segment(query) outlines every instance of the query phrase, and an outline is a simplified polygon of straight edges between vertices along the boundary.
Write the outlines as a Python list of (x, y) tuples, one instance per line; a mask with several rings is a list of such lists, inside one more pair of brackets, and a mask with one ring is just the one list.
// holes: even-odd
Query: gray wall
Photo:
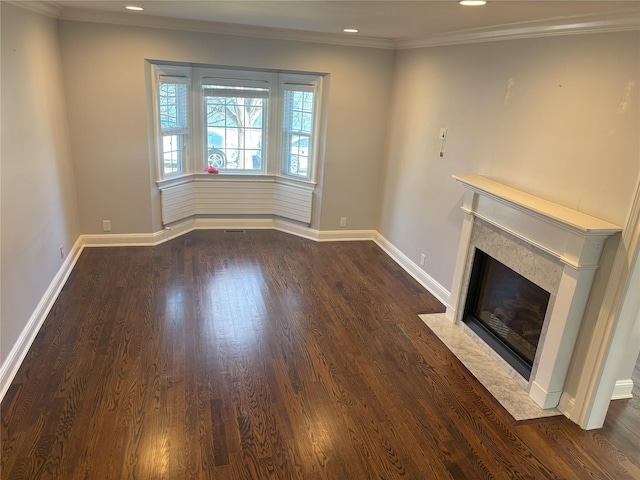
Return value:
[[(586, 35), (490, 43), (401, 51), (397, 53), (386, 169), (383, 185), (379, 231), (417, 264), (421, 252), (427, 255), (425, 270), (448, 290), (451, 286), (462, 217), (460, 209), (463, 189), (450, 175), (456, 173), (485, 175), (514, 187), (622, 226), (626, 221), (640, 171), (639, 111), (640, 33)], [(437, 137), (440, 127), (449, 127), (443, 158), (439, 157), (440, 142)]]
[(70, 152), (57, 26), (56, 21), (2, 2), (1, 9), (1, 123), (2, 127), (0, 175), (1, 179), (1, 267), (0, 360), (4, 362), (62, 264), (59, 249), (61, 245), (68, 253), (80, 234), (75, 185)]
[[(629, 32), (513, 41), (401, 51), (397, 53), (386, 165), (381, 202), (379, 232), (417, 264), (421, 253), (426, 253), (425, 271), (448, 290), (451, 286), (463, 216), (460, 208), (464, 189), (450, 177), (456, 173), (485, 175), (514, 187), (625, 227), (640, 174), (640, 32)], [(621, 279), (609, 277), (618, 242), (619, 235), (606, 245), (601, 268), (596, 277), (565, 387), (569, 395), (575, 395), (579, 384), (589, 373), (584, 370), (585, 358), (604, 341), (596, 335), (601, 301), (610, 282), (614, 285)], [(637, 346), (629, 344), (626, 353), (612, 352), (617, 357), (622, 357), (619, 375), (629, 375), (637, 357)], [(441, 126), (449, 128), (443, 158), (439, 157), (440, 142), (437, 137)]]
[(348, 217), (348, 229), (372, 229), (376, 225), (379, 188), (388, 113), (393, 61), (393, 51), (238, 37), (157, 29), (62, 21), (60, 27), (73, 156), (76, 168), (82, 232), (101, 233), (101, 219), (111, 219), (114, 233), (156, 232), (161, 230), (158, 193), (153, 186), (155, 161), (149, 156), (145, 59), (329, 73), (330, 79), (324, 172), (320, 185), (321, 215), (314, 220), (314, 227), (325, 230), (338, 229), (340, 216)]

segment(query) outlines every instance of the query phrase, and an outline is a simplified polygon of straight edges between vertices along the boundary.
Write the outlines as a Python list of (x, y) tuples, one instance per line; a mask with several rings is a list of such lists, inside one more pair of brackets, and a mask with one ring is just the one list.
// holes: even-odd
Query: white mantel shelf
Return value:
[(600, 255), (606, 238), (622, 231), (621, 227), (516, 189), (479, 175), (452, 175), (455, 179), (464, 185), (467, 195), (462, 210), (468, 214), (488, 222), (501, 229), (543, 250), (577, 269), (597, 269)]
[(610, 235), (622, 231), (621, 227), (605, 221), (538, 197), (500, 183), (480, 175), (453, 175), (453, 178), (465, 185), (469, 189), (490, 196), (504, 203), (510, 204), (515, 207), (528, 210), (532, 213), (540, 215), (586, 234), (595, 233)]
[(607, 238), (622, 231), (621, 227), (516, 189), (479, 175), (453, 175), (465, 188), (465, 198), (461, 208), (465, 212), (447, 316), (453, 322), (461, 326), (475, 244), (471, 234), (484, 222), (495, 227), (507, 244), (499, 243), (497, 254), (509, 248), (510, 235), (530, 246), (530, 254), (518, 257), (520, 273), (540, 271), (544, 263), (536, 263), (535, 258), (543, 258), (542, 251), (554, 257), (561, 274), (550, 303), (527, 389), (531, 398), (543, 409), (559, 406), (569, 365), (595, 273), (598, 267), (602, 250)]

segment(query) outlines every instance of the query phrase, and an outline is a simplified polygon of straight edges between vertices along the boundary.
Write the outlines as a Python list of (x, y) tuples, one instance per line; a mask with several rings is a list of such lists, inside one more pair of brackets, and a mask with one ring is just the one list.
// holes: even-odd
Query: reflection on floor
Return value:
[(517, 421), (528, 420), (559, 415), (559, 411), (555, 409), (543, 410), (531, 399), (523, 387), (490, 358), (483, 350), (455, 325), (448, 320), (444, 314), (427, 314), (419, 316), (423, 321), (456, 356), (466, 367)]

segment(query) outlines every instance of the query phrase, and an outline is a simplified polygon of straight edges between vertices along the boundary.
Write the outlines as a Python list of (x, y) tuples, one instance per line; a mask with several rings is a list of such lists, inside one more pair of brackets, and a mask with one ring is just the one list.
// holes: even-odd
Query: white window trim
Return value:
[(152, 86), (151, 90), (153, 97), (151, 102), (152, 106), (154, 127), (154, 146), (155, 150), (154, 154), (156, 161), (156, 179), (161, 180), (179, 177), (190, 171), (191, 167), (191, 148), (190, 133), (193, 129), (192, 120), (192, 112), (191, 103), (188, 99), (189, 110), (188, 115), (188, 133), (185, 134), (187, 138), (182, 160), (182, 167), (181, 171), (165, 174), (164, 171), (164, 163), (162, 143), (163, 137), (160, 124), (159, 87), (161, 79), (171, 78), (177, 80), (184, 80), (188, 87), (188, 94), (191, 88), (191, 68), (187, 66), (159, 65), (152, 65)]
[(319, 145), (323, 115), (322, 108), (322, 76), (310, 74), (291, 74), (283, 73), (279, 75), (278, 102), (278, 124), (282, 125), (284, 116), (283, 107), (284, 109), (283, 94), (287, 86), (294, 86), (302, 90), (307, 90), (314, 92), (314, 123), (312, 133), (312, 143), (309, 147), (309, 174), (307, 179), (294, 175), (290, 175), (286, 173), (286, 166), (283, 158), (284, 154), (282, 150), (282, 130), (278, 138), (278, 161), (279, 170), (278, 174), (290, 179), (316, 184), (320, 150)]
[[(192, 181), (202, 175), (215, 178), (282, 177), (282, 181), (300, 185), (316, 186), (319, 164), (323, 161), (320, 157), (320, 141), (323, 125), (323, 78), (322, 74), (279, 72), (229, 69), (213, 67), (151, 63), (152, 71), (153, 119), (154, 123), (156, 170), (156, 182), (159, 187), (164, 188), (177, 182)], [(206, 162), (206, 137), (204, 133), (204, 106), (205, 98), (202, 94), (202, 88), (210, 82), (232, 82), (235, 78), (242, 86), (253, 82), (257, 85), (269, 84), (269, 93), (266, 124), (263, 139), (264, 160), (260, 171), (250, 170), (224, 171), (217, 175), (211, 175), (203, 172)], [(286, 174), (282, 149), (283, 89), (284, 85), (297, 85), (310, 88), (314, 91), (314, 125), (312, 135), (312, 144), (309, 148), (309, 174), (307, 178)], [(159, 116), (159, 100), (158, 91), (159, 81), (162, 76), (166, 77), (185, 78), (190, 79), (189, 98), (189, 132), (181, 172), (164, 174)]]
[[(197, 94), (194, 103), (198, 103), (199, 110), (196, 114), (199, 120), (194, 130), (194, 145), (201, 149), (196, 151), (196, 158), (206, 158), (206, 141), (204, 124), (206, 96), (202, 95), (203, 88), (207, 85), (247, 86), (268, 89), (267, 100), (263, 122), (267, 124), (263, 125), (262, 148), (263, 152), (267, 153), (266, 158), (271, 158), (268, 150), (272, 119), (270, 115), (274, 104), (273, 86), (277, 80), (277, 74), (266, 72), (243, 71), (227, 69), (197, 68), (194, 75), (194, 90)], [(220, 171), (222, 176), (234, 175), (243, 176), (263, 176), (271, 173), (266, 162), (262, 162), (260, 170), (236, 170)]]
[[(317, 184), (318, 172), (323, 161), (320, 157), (324, 152), (321, 144), (326, 123), (322, 109), (326, 101), (322, 91), (323, 74), (241, 70), (191, 65), (171, 65), (149, 62), (151, 69), (151, 89), (153, 111), (156, 176), (156, 183), (161, 193), (161, 206), (164, 219), (165, 209), (177, 208), (168, 200), (173, 192), (182, 191), (188, 197), (182, 197), (194, 210), (186, 209), (184, 216), (208, 214), (215, 215), (220, 214), (220, 204), (211, 204), (210, 199), (201, 204), (200, 199), (203, 195), (218, 195), (233, 185), (243, 189), (250, 185), (273, 185), (273, 204), (271, 213), (275, 216), (284, 216), (296, 221), (310, 221), (312, 212), (312, 199)], [(203, 172), (207, 161), (206, 107), (203, 86), (219, 82), (225, 84), (269, 86), (269, 95), (263, 125), (262, 147), (263, 159), (261, 170), (227, 170), (214, 175)], [(185, 151), (181, 172), (165, 174), (162, 155), (162, 134), (160, 130), (158, 89), (161, 76), (189, 79), (189, 123), (188, 146)], [(314, 91), (314, 117), (307, 178), (287, 174), (282, 147), (284, 88), (288, 85), (299, 85)], [(255, 212), (242, 210), (243, 214), (264, 214), (264, 203)], [(228, 194), (235, 198), (239, 193), (235, 189)], [(206, 205), (213, 205), (217, 208), (211, 209)]]

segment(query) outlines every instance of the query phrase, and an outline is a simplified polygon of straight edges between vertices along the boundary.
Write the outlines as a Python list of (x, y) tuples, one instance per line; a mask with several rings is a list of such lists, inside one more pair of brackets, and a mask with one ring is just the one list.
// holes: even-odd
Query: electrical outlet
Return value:
[(340, 227), (346, 227), (347, 223), (347, 217), (340, 217)]
[(64, 257), (64, 246), (62, 245), (61, 244), (59, 248), (60, 254), (60, 258), (63, 259)]
[(103, 226), (103, 230), (104, 232), (108, 232), (111, 231), (111, 221), (109, 220), (103, 220), (102, 222)]
[(426, 258), (425, 254), (421, 254), (420, 257), (420, 266), (422, 266), (424, 267), (426, 259)]

